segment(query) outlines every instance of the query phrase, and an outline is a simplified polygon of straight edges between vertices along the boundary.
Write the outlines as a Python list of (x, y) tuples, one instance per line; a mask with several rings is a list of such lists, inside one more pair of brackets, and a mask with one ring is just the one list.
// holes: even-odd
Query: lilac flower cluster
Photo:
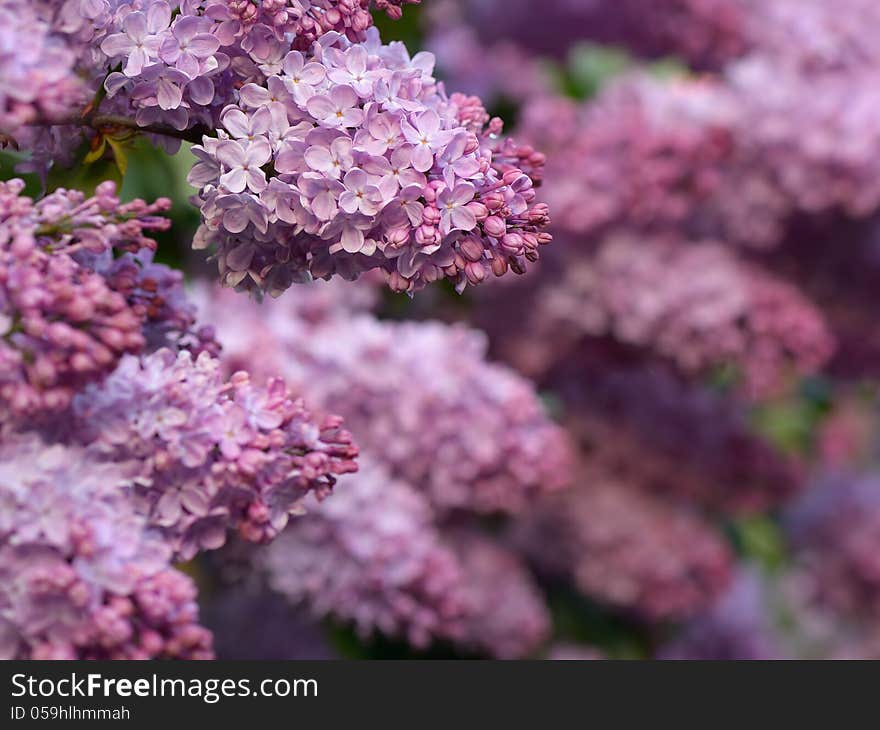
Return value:
[[(102, 84), (95, 103), (67, 123), (95, 124), (100, 133), (131, 125), (166, 137), (169, 151), (184, 137), (202, 141), (194, 149), (199, 159), (189, 179), (196, 187), (204, 225), (196, 240), (197, 247), (215, 248), (223, 283), (277, 294), (298, 279), (339, 275), (349, 279), (374, 268), (384, 271), (393, 290), (412, 291), (440, 278), (452, 279), (460, 289), (511, 270), (520, 273), (538, 257), (538, 247), (549, 242), (547, 206), (533, 200), (544, 156), (501, 136), (502, 121), (490, 118), (477, 100), (445, 92), (432, 76), (433, 58), (424, 52), (411, 58), (402, 43), (383, 46), (367, 12), (371, 4), (397, 17), (403, 0), (323, 0), (254, 2), (218, 0), (130, 0), (66, 0), (39, 6), (83, 57), (80, 72)], [(50, 127), (41, 131), (25, 130), (18, 143), (36, 153), (29, 165), (38, 170), (72, 143)]]
[(294, 604), (306, 604), (315, 615), (328, 615), (353, 624), (364, 639), (376, 631), (405, 639), (417, 648), (425, 648), (434, 640), (453, 642), (465, 649), (504, 659), (528, 656), (546, 639), (549, 629), (549, 616), (539, 592), (517, 556), (474, 530), (439, 530), (434, 510), (425, 496), (407, 483), (394, 479), (379, 463), (366, 460), (357, 476), (346, 480), (337, 494), (319, 505), (309, 505), (309, 510), (256, 557), (257, 564), (267, 571), (270, 585)]
[(211, 634), (199, 626), (194, 584), (189, 578), (170, 567), (171, 552), (160, 536), (148, 530), (145, 520), (135, 512), (122, 487), (133, 478), (137, 464), (97, 462), (81, 449), (44, 444), (37, 436), (12, 437), (5, 433), (0, 446), (0, 639), (0, 657), (7, 659), (135, 659), (158, 658), (199, 659), (212, 657)]
[(14, 419), (60, 410), (67, 406), (77, 389), (111, 371), (123, 354), (142, 351), (146, 344), (142, 330), (143, 314), (105, 278), (83, 262), (96, 254), (109, 255), (112, 248), (134, 249), (155, 245), (143, 232), (163, 228), (167, 222), (153, 216), (167, 206), (166, 200), (149, 207), (140, 201), (121, 205), (111, 184), (102, 186), (91, 199), (77, 192), (60, 190), (36, 203), (21, 194), (23, 182), (15, 180), (0, 184), (0, 403)]
[(313, 491), (320, 499), (329, 494), (337, 475), (355, 470), (356, 449), (337, 416), (313, 419), (300, 400), (292, 398), (282, 380), (272, 379), (264, 388), (252, 385), (246, 372), (238, 372), (227, 382), (222, 378), (218, 361), (204, 352), (194, 359), (188, 351), (175, 353), (166, 348), (146, 357), (124, 357), (115, 371), (99, 385), (92, 385), (76, 396), (73, 406), (76, 437), (110, 461), (137, 460), (142, 469), (141, 479), (133, 486), (133, 498), (152, 525), (160, 528), (181, 558), (188, 559), (202, 549), (215, 549), (225, 542), (227, 527), (235, 527), (244, 538), (260, 543), (272, 538), (285, 526), (290, 515), (300, 513), (302, 497)]
[(649, 621), (680, 620), (690, 617), (707, 608), (724, 591), (730, 580), (732, 556), (726, 543), (716, 532), (687, 510), (675, 508), (623, 483), (610, 481), (600, 475), (587, 474), (583, 485), (574, 490), (546, 499), (515, 527), (515, 539), (537, 568), (550, 575), (571, 580), (581, 592), (613, 608)]
[(564, 339), (575, 342), (585, 337), (611, 336), (619, 343), (643, 348), (674, 362), (685, 373), (700, 374), (722, 367), (736, 368), (745, 391), (756, 398), (774, 394), (793, 376), (815, 373), (831, 358), (834, 342), (821, 314), (797, 288), (739, 259), (719, 242), (681, 243), (672, 238), (613, 236), (605, 239), (591, 257), (571, 263), (554, 289), (533, 309), (533, 331), (562, 332)]
[(335, 495), (320, 505), (310, 506), (307, 513), (256, 556), (268, 572), (270, 585), (294, 603), (305, 603), (318, 615), (330, 614), (353, 623), (363, 636), (369, 636), (374, 630), (403, 637), (417, 647), (426, 646), (435, 636), (448, 637), (458, 631), (465, 609), (459, 592), (461, 570), (453, 555), (442, 545), (430, 505), (423, 495), (405, 483), (394, 479), (379, 465), (362, 461), (358, 476), (346, 480)]
[(334, 34), (323, 35), (307, 56), (292, 50), (263, 84), (246, 84), (241, 90), (238, 103), (223, 110), (219, 139), (209, 138), (193, 149), (200, 158), (189, 179), (199, 188), (204, 225), (196, 245), (217, 247), (223, 283), (279, 293), (304, 274), (326, 279), (335, 272), (349, 278), (376, 267), (386, 272), (391, 288), (406, 292), (442, 277), (450, 278), (461, 288), (512, 269), (521, 273), (550, 236), (542, 231), (548, 221), (547, 206), (534, 203), (533, 182), (544, 159), (531, 149), (496, 141), (502, 127), (498, 119), (485, 126), (488, 116), (478, 103), (460, 96), (446, 97), (431, 75), (433, 59), (424, 53), (411, 59), (401, 44), (382, 45), (374, 32), (364, 44), (353, 44)]
[[(566, 486), (572, 458), (563, 432), (547, 419), (531, 385), (508, 369), (485, 362), (487, 341), (476, 331), (435, 323), (384, 323), (367, 314), (353, 315), (345, 306), (319, 320), (305, 318), (310, 300), (320, 299), (327, 286), (315, 285), (299, 288), (276, 302), (244, 303), (232, 293), (213, 291), (202, 295), (202, 319), (217, 326), (225, 357), (236, 367), (259, 349), (264, 367), (307, 389), (313, 407), (342, 414), (362, 447), (379, 454), (392, 473), (422, 490), (440, 511), (462, 509), (481, 512), (521, 512), (535, 496)], [(401, 382), (419, 383), (401, 392)]]
[(50, 24), (38, 16), (36, 3), (4, 0), (0, 4), (0, 143), (4, 135), (13, 135), (24, 125), (37, 121), (61, 121), (78, 105), (82, 104), (85, 93), (84, 85), (74, 72), (76, 56), (64, 39), (55, 34)]

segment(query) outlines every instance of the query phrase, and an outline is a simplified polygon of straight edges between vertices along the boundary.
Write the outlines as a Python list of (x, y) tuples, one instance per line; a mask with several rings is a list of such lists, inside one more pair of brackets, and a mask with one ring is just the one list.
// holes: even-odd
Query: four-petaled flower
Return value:
[(126, 63), (122, 73), (129, 77), (137, 77), (152, 59), (156, 58), (162, 41), (160, 33), (169, 27), (171, 16), (170, 6), (163, 1), (151, 5), (147, 13), (136, 11), (128, 14), (122, 22), (123, 32), (109, 35), (101, 44), (101, 50), (109, 57), (127, 56)]
[(240, 193), (249, 188), (253, 193), (258, 193), (265, 189), (267, 185), (265, 174), (261, 167), (271, 160), (272, 152), (271, 147), (265, 139), (258, 139), (246, 145), (234, 140), (224, 140), (217, 148), (217, 156), (227, 171), (220, 177), (220, 183), (229, 193)]
[(309, 99), (306, 106), (309, 113), (324, 126), (334, 128), (346, 128), (357, 127), (363, 121), (364, 111), (358, 107), (359, 97), (351, 86), (335, 86), (328, 95), (315, 95)]
[(440, 230), (443, 235), (447, 235), (454, 230), (471, 231), (477, 226), (476, 214), (466, 206), (475, 198), (475, 188), (472, 184), (465, 182), (460, 182), (452, 189), (446, 188), (438, 196), (438, 204), (441, 214)]
[(404, 136), (408, 142), (414, 145), (412, 156), (413, 167), (420, 172), (427, 172), (432, 168), (434, 161), (434, 154), (441, 152), (452, 139), (453, 135), (451, 131), (441, 130), (441, 121), (439, 116), (433, 109), (420, 113), (415, 120), (414, 125), (404, 120), (401, 125)]

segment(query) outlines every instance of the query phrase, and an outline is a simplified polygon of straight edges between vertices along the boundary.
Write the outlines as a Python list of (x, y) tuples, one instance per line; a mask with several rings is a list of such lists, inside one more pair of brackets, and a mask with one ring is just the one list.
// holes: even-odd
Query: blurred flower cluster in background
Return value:
[[(89, 165), (61, 159), (55, 135), (66, 125), (22, 129), (39, 114), (58, 122), (83, 89), (65, 73), (43, 74), (43, 97), (0, 108), (0, 128), (32, 155), (2, 151), (0, 191), (0, 576), (27, 589), (0, 589), (0, 656), (57, 657), (711, 659), (880, 658), (880, 36), (880, 7), (870, 0), (446, 0), (372, 3), (376, 24), (388, 47), (371, 28), (368, 2), (307, 0), (330, 25), (312, 27), (309, 14), (268, 15), (276, 0), (254, 3), (285, 33), (303, 39), (283, 62), (268, 39), (248, 36), (246, 1), (188, 0), (176, 11), (200, 18), (162, 43), (156, 66), (138, 60), (139, 38), (100, 36), (116, 105), (131, 104), (145, 125), (172, 121), (181, 134), (162, 155), (146, 139), (85, 134)], [(10, 61), (10, 34), (0, 28), (0, 101), (8, 94), (3, 64), (31, 76), (36, 61)], [(60, 69), (74, 62), (48, 31), (36, 52)], [(315, 88), (280, 102), (282, 79), (310, 75)], [(194, 145), (187, 135), (207, 125), (223, 134)], [(402, 122), (373, 113), (398, 101)], [(61, 495), (60, 482), (77, 484), (77, 500)], [(247, 66), (265, 41), (263, 65)], [(230, 52), (244, 36), (250, 56)]]

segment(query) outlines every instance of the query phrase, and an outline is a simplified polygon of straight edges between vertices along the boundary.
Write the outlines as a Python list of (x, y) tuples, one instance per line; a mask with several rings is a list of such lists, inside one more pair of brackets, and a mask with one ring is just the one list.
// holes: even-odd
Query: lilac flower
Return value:
[(357, 106), (358, 97), (355, 91), (349, 86), (335, 86), (327, 96), (319, 95), (313, 96), (305, 103), (310, 114), (323, 126), (331, 128), (345, 128), (356, 127), (363, 121), (363, 111)]
[(352, 471), (357, 450), (337, 416), (314, 420), (300, 401), (292, 398), (282, 382), (274, 379), (263, 388), (253, 386), (244, 372), (235, 373), (227, 384), (220, 375), (218, 362), (204, 352), (194, 359), (189, 352), (159, 351), (142, 359), (127, 357), (104, 383), (82, 390), (74, 400), (75, 425), (71, 429), (76, 439), (102, 458), (113, 461), (136, 460), (141, 469), (134, 496), (139, 511), (164, 534), (179, 556), (186, 560), (202, 549), (214, 549), (224, 543), (227, 528), (235, 527), (244, 538), (260, 543), (276, 535), (299, 510), (302, 498), (311, 491), (322, 497), (330, 492), (337, 475)]
[(427, 110), (418, 116), (411, 125), (407, 120), (401, 123), (402, 132), (406, 140), (413, 145), (412, 162), (414, 168), (420, 172), (426, 172), (431, 169), (434, 161), (434, 154), (444, 149), (447, 144), (451, 141), (452, 135), (450, 131), (442, 131), (439, 116), (432, 110)]
[[(377, 73), (367, 70), (368, 53), (363, 46), (353, 45), (343, 54), (339, 54), (338, 67), (331, 69), (328, 73), (329, 77), (335, 84), (346, 85), (354, 89), (360, 97), (367, 98), (371, 96), (374, 82), (377, 77)], [(291, 74), (285, 67), (285, 73)]]
[(126, 15), (122, 23), (122, 32), (108, 35), (101, 45), (101, 50), (111, 58), (126, 57), (123, 71), (126, 76), (133, 77), (139, 76), (144, 67), (157, 57), (162, 43), (161, 33), (167, 29), (171, 21), (171, 8), (166, 2), (155, 2), (150, 4), (147, 12), (134, 11)]
[(315, 92), (315, 86), (323, 80), (326, 73), (325, 67), (319, 63), (313, 62), (306, 62), (305, 58), (299, 51), (292, 51), (285, 56), (282, 68), (284, 73), (283, 82), (293, 95), (296, 102), (301, 105), (306, 104)]
[(342, 181), (345, 191), (339, 197), (339, 208), (349, 214), (360, 212), (367, 216), (374, 216), (383, 206), (383, 196), (379, 189), (371, 180), (370, 175), (358, 168), (353, 168), (346, 173)]
[(220, 182), (230, 193), (242, 193), (247, 189), (254, 193), (260, 193), (266, 188), (267, 182), (265, 174), (260, 168), (270, 160), (272, 155), (271, 147), (265, 139), (257, 139), (252, 142), (244, 144), (240, 142), (230, 140), (221, 142), (217, 149), (217, 156), (227, 170), (220, 178)]
[(475, 198), (475, 187), (469, 183), (463, 182), (457, 184), (454, 189), (445, 189), (438, 196), (438, 206), (441, 211), (440, 231), (444, 235), (448, 235), (452, 230), (471, 231), (477, 226), (476, 214), (466, 206)]
[(171, 30), (171, 36), (165, 38), (159, 50), (159, 55), (162, 60), (171, 64), (194, 80), (199, 74), (202, 68), (202, 64), (208, 59), (212, 59), (220, 47), (220, 42), (217, 37), (206, 31), (213, 26), (207, 19), (194, 16), (184, 16), (175, 22)]
[(354, 166), (354, 159), (352, 153), (352, 141), (346, 136), (340, 136), (326, 142), (314, 135), (308, 137), (313, 142), (306, 150), (304, 156), (305, 161), (312, 170), (325, 174), (333, 178), (339, 178)]

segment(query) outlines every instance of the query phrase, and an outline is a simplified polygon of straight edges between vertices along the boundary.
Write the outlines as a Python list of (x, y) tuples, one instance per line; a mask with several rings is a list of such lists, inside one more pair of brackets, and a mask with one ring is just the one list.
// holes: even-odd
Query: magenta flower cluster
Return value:
[(112, 283), (80, 261), (98, 255), (110, 255), (111, 250), (155, 245), (143, 232), (163, 228), (168, 224), (153, 215), (167, 207), (167, 200), (148, 206), (139, 201), (121, 205), (112, 185), (101, 187), (91, 199), (77, 192), (60, 190), (36, 203), (21, 195), (22, 182), (0, 183), (0, 402), (13, 418), (59, 411), (67, 406), (77, 389), (111, 371), (123, 354), (142, 351), (147, 343), (142, 332), (143, 316)]
[[(338, 492), (289, 526), (257, 561), (268, 571), (269, 583), (295, 603), (307, 604), (313, 612), (353, 623), (364, 636), (376, 631), (403, 637), (420, 648), (435, 640), (451, 641), (468, 650), (504, 658), (528, 656), (546, 639), (549, 628), (548, 612), (528, 571), (517, 555), (468, 522), (467, 515), (528, 513), (537, 498), (567, 485), (572, 465), (570, 448), (563, 432), (546, 418), (531, 386), (507, 369), (485, 361), (485, 341), (475, 332), (436, 323), (393, 323), (380, 321), (365, 311), (369, 304), (366, 293), (352, 297), (352, 285), (315, 283), (287, 293), (281, 300), (244, 305), (233, 292), (205, 290), (199, 296), (205, 320), (216, 324), (228, 370), (237, 367), (258, 350), (267, 371), (280, 370), (295, 383), (308, 383), (311, 400), (317, 407), (343, 413), (371, 466), (341, 483)], [(402, 392), (401, 381), (419, 384)]]
[(199, 625), (195, 586), (190, 578), (170, 567), (171, 549), (158, 535), (146, 529), (145, 517), (137, 514), (124, 489), (136, 473), (137, 463), (98, 462), (80, 448), (45, 444), (35, 435), (17, 436), (4, 435), (0, 449), (0, 657), (6, 659), (135, 659), (156, 658), (199, 659), (212, 657), (212, 635)]
[(264, 389), (251, 385), (247, 373), (237, 372), (227, 383), (221, 375), (218, 362), (205, 352), (194, 359), (187, 350), (177, 354), (165, 349), (143, 358), (126, 357), (103, 383), (87, 388), (75, 398), (73, 408), (76, 437), (110, 461), (136, 460), (144, 470), (132, 493), (140, 511), (161, 530), (180, 558), (187, 560), (201, 550), (215, 549), (225, 542), (227, 528), (234, 527), (245, 539), (264, 543), (286, 526), (289, 516), (301, 512), (301, 499), (311, 491), (321, 498), (330, 493), (337, 475), (356, 470), (353, 459), (358, 452), (337, 416), (315, 421), (299, 400), (292, 399), (282, 380), (271, 380)]
[(337, 34), (324, 34), (307, 55), (291, 50), (264, 83), (243, 85), (237, 103), (221, 112), (219, 139), (209, 138), (194, 150), (200, 159), (189, 178), (199, 188), (205, 226), (197, 238), (198, 245), (217, 247), (223, 283), (277, 293), (305, 274), (325, 278), (337, 273), (349, 279), (375, 267), (385, 271), (392, 289), (408, 291), (445, 276), (463, 287), (509, 270), (524, 271), (527, 262), (537, 259), (537, 248), (551, 239), (542, 230), (548, 221), (547, 207), (534, 203), (533, 178), (521, 168), (543, 162), (531, 149), (495, 143), (501, 124), (496, 120), (487, 126), (488, 116), (479, 104), (460, 96), (447, 97), (431, 75), (433, 62), (425, 53), (411, 59), (401, 44), (382, 45), (373, 31), (364, 44), (353, 44)]
[(73, 139), (83, 138), (70, 125), (96, 123), (98, 130), (132, 126), (165, 138), (169, 151), (184, 137), (202, 142), (193, 149), (200, 159), (189, 178), (196, 187), (204, 225), (194, 245), (215, 250), (223, 283), (277, 294), (295, 281), (337, 275), (351, 279), (368, 270), (381, 269), (393, 290), (411, 292), (437, 279), (451, 279), (460, 289), (512, 270), (521, 274), (550, 240), (548, 206), (535, 202), (534, 184), (540, 181), (543, 155), (502, 137), (502, 121), (490, 118), (478, 100), (447, 93), (432, 75), (433, 58), (424, 52), (411, 58), (402, 43), (382, 45), (368, 11), (371, 5), (397, 17), (403, 2), (348, 0), (269, 1), (185, 0), (177, 4), (158, 0), (61, 0), (41, 6), (55, 36), (78, 50), (79, 73), (94, 80), (96, 99), (87, 109), (72, 110), (64, 127), (30, 127), (17, 136), (20, 145), (34, 153), (28, 168), (39, 169), (64, 156)]

